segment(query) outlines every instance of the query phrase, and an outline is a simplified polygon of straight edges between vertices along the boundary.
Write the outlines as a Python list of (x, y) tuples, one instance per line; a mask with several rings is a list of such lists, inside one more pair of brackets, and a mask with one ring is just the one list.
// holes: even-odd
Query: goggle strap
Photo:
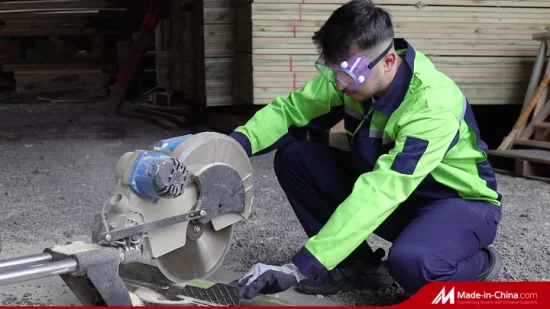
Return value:
[(393, 46), (393, 42), (394, 44), (393, 40), (391, 43), (384, 52), (379, 55), (375, 60), (368, 65), (368, 68), (371, 69), (386, 55)]

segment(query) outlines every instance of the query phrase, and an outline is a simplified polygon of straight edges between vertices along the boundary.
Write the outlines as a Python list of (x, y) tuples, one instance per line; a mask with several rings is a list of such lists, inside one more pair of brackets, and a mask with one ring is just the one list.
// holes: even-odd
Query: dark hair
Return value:
[(390, 14), (385, 10), (376, 6), (369, 0), (353, 0), (336, 9), (324, 24), (314, 35), (312, 39), (318, 51), (325, 60), (336, 62), (347, 56), (351, 47), (356, 46), (362, 50), (368, 50), (376, 47), (381, 43), (394, 38), (394, 32)]

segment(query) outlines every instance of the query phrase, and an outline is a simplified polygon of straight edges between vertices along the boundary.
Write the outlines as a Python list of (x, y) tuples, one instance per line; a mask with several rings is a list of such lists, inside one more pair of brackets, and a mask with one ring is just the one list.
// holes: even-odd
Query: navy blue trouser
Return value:
[[(464, 200), (458, 198), (432, 201), (407, 201), (399, 206), (386, 221), (375, 230), (374, 234), (392, 243), (386, 263), (389, 273), (407, 292), (412, 294), (430, 281), (475, 281), (477, 276), (488, 266), (488, 255), (480, 250), (493, 242), (501, 216), (501, 208), (489, 203)], [(291, 143), (277, 151), (274, 164), (275, 172), (280, 184), (306, 233), (310, 237), (316, 234), (327, 221), (340, 203), (344, 201), (351, 192), (358, 175), (351, 166), (350, 153), (326, 145), (300, 141)], [(372, 251), (366, 241), (346, 259), (360, 259), (367, 262), (373, 261)]]

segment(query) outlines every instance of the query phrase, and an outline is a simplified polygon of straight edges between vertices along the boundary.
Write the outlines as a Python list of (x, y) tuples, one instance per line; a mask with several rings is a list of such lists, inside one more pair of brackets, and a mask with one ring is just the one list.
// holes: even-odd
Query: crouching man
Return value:
[[(320, 52), (320, 58), (315, 64), (319, 74), (301, 88), (285, 97), (276, 98), (231, 134), (251, 156), (278, 149), (273, 163), (276, 176), (309, 239), (288, 264), (280, 266), (258, 264), (233, 284), (241, 286), (241, 297), (252, 298), (259, 293), (276, 293), (294, 286), (303, 293), (327, 295), (355, 287), (373, 290), (386, 288), (396, 282), (411, 294), (432, 281), (476, 281), (493, 280), (500, 270), (500, 257), (497, 251), (488, 246), (494, 241), (501, 215), (501, 196), (498, 192), (494, 173), (487, 159), (487, 146), (482, 140), (468, 100), (450, 78), (439, 71), (429, 59), (403, 39), (395, 38), (390, 14), (366, 0), (354, 0), (338, 8), (312, 38)], [(324, 145), (303, 141), (300, 134), (306, 128), (327, 130), (343, 119), (351, 151), (344, 151)], [(393, 243), (386, 259), (384, 250), (373, 252), (366, 240), (373, 233)]]

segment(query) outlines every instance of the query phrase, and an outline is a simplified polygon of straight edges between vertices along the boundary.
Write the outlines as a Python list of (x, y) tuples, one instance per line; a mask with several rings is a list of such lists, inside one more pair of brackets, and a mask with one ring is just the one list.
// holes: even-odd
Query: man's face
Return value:
[(370, 98), (380, 91), (382, 89), (383, 85), (382, 77), (383, 73), (383, 68), (381, 71), (381, 63), (379, 63), (373, 68), (373, 72), (371, 77), (363, 83), (361, 84), (359, 88), (352, 90), (346, 88), (346, 86), (338, 81), (336, 81), (336, 88), (340, 91), (344, 93), (349, 97), (354, 100), (360, 102)]
[[(372, 69), (372, 75), (356, 89), (352, 90), (347, 88), (346, 85), (336, 80), (336, 88), (340, 91), (344, 93), (353, 100), (361, 102), (383, 92), (386, 84), (385, 78), (386, 78), (385, 74), (395, 65), (395, 55), (391, 52), (384, 56)], [(379, 55), (375, 55), (363, 54), (371, 60), (378, 57)], [(349, 55), (353, 55), (359, 53), (359, 50), (355, 49), (351, 49)]]

